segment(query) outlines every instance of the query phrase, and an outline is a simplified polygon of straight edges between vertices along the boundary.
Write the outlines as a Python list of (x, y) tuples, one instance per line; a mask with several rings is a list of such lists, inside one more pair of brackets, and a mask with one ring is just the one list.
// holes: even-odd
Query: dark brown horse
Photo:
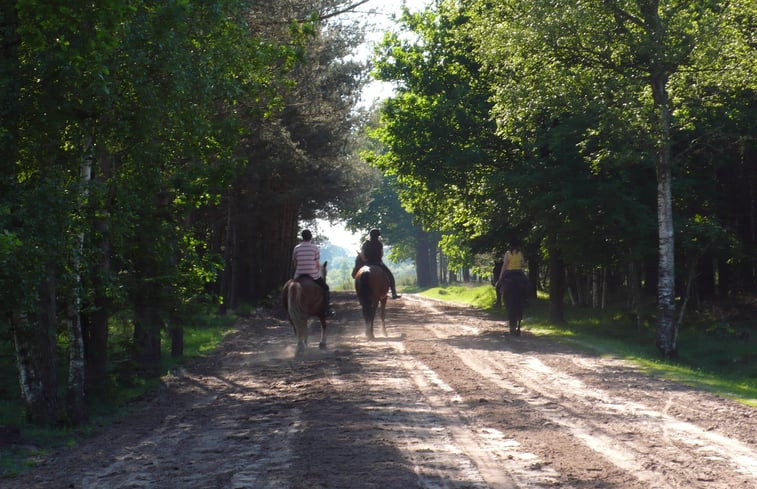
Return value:
[(510, 275), (506, 275), (503, 280), (501, 286), (507, 312), (510, 334), (517, 336), (521, 335), (521, 324), (524, 311), (530, 289), (530, 283), (527, 277), (522, 273), (515, 273)]
[[(319, 343), (319, 348), (326, 349), (326, 331), (327, 325), (324, 304), (325, 296), (322, 288), (309, 276), (301, 276), (287, 281), (283, 289), (283, 304), (297, 337), (297, 347), (295, 355), (299, 356), (304, 353), (308, 342), (308, 322), (311, 317), (317, 317), (321, 324), (321, 339)], [(321, 274), (325, 281), (326, 275), (327, 261), (321, 268)]]
[(355, 261), (355, 266), (353, 270), (352, 275), (355, 281), (355, 288), (362, 310), (363, 317), (366, 325), (366, 337), (370, 339), (375, 339), (373, 330), (374, 322), (377, 310), (380, 310), (380, 316), (382, 323), (383, 336), (387, 336), (385, 321), (385, 309), (389, 288), (389, 278), (384, 270), (379, 265), (368, 265), (364, 263), (362, 256), (358, 254)]

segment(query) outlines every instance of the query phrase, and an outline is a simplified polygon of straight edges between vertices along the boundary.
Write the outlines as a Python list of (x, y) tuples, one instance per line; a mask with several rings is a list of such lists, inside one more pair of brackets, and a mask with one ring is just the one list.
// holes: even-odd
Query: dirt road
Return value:
[(586, 354), (529, 334), (527, 320), (522, 337), (510, 337), (504, 324), (474, 309), (408, 296), (388, 304), (388, 337), (367, 341), (353, 294), (335, 293), (333, 299), (339, 316), (332, 321), (327, 350), (317, 350), (317, 326), (305, 358), (293, 361), (294, 336), (281, 311), (262, 310), (241, 323), (216, 354), (167, 378), (165, 387), (137, 413), (110, 427), (104, 428), (79, 446), (47, 455), (35, 469), (20, 477), (0, 482), (0, 488), (323, 488), (336, 489), (477, 488), (757, 489), (757, 410), (713, 395), (645, 376), (623, 361)]

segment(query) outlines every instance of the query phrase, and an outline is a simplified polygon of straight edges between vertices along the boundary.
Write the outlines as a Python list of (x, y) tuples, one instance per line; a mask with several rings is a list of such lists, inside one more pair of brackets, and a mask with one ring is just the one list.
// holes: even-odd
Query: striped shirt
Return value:
[(295, 266), (294, 278), (296, 278), (302, 275), (308, 275), (315, 279), (321, 278), (320, 267), (320, 254), (318, 246), (308, 241), (304, 241), (294, 247), (293, 254), (293, 259)]

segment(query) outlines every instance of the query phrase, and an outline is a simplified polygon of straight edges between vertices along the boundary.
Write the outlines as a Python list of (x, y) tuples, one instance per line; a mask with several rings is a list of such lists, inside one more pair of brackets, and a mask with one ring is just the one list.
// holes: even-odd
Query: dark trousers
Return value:
[(397, 295), (396, 292), (395, 278), (389, 268), (381, 261), (375, 261), (367, 263), (370, 265), (376, 265), (381, 267), (385, 271), (388, 276), (390, 284), (390, 288), (393, 296)]
[(325, 301), (324, 302), (324, 311), (328, 312), (330, 301), (330, 290), (328, 285), (323, 277), (320, 277), (314, 281), (323, 288)]

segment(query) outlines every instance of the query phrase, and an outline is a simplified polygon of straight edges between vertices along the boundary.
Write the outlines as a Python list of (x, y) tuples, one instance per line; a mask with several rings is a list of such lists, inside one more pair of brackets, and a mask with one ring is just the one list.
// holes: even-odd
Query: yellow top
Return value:
[(524, 261), (524, 257), (520, 251), (513, 252), (507, 251), (505, 255), (505, 270), (519, 270), (523, 269)]

